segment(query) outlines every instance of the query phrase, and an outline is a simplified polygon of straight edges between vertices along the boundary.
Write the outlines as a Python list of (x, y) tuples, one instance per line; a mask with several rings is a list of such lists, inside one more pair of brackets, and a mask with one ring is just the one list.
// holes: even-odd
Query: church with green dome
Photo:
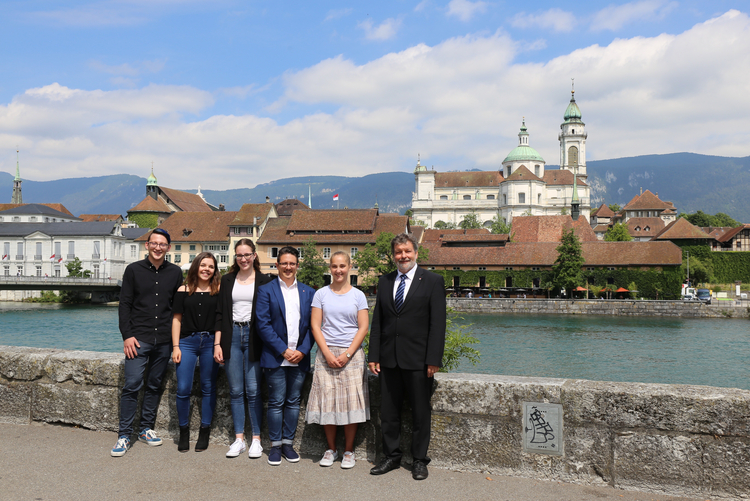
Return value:
[(486, 228), (491, 226), (493, 218), (498, 215), (509, 224), (516, 217), (526, 215), (542, 216), (572, 214), (574, 218), (583, 217), (588, 221), (590, 216), (590, 189), (587, 183), (586, 160), (586, 142), (587, 134), (573, 89), (570, 101), (565, 111), (558, 138), (560, 149), (559, 169), (545, 169), (546, 162), (530, 144), (528, 131), (524, 118), (518, 136), (518, 144), (505, 158), (497, 170), (493, 171), (448, 172), (442, 173), (427, 168), (418, 161), (415, 170), (415, 187), (412, 204), (413, 218), (426, 223), (427, 227), (432, 228), (439, 222), (458, 225), (468, 213), (475, 213)]

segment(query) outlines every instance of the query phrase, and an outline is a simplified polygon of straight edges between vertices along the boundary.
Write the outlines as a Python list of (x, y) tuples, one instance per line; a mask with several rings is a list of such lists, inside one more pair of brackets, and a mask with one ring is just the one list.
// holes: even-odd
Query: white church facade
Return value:
[(558, 139), (560, 144), (560, 169), (545, 169), (546, 162), (529, 143), (529, 134), (524, 122), (518, 135), (520, 143), (504, 158), (501, 168), (496, 171), (451, 172), (441, 173), (428, 169), (418, 161), (415, 171), (415, 187), (412, 204), (413, 218), (424, 223), (431, 228), (439, 221), (458, 225), (467, 214), (474, 212), (485, 226), (490, 226), (492, 219), (497, 215), (507, 222), (511, 222), (514, 217), (524, 215), (553, 215), (570, 214), (572, 205), (577, 203), (582, 216), (588, 220), (590, 215), (590, 189), (586, 181), (586, 142), (587, 134), (573, 91), (570, 102), (566, 110)]

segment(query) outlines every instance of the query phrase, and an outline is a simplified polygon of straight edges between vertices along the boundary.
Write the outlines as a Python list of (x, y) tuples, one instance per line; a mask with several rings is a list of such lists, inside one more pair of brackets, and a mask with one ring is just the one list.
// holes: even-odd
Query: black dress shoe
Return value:
[(395, 459), (386, 457), (377, 465), (370, 470), (370, 474), (375, 475), (381, 475), (387, 473), (392, 470), (398, 469), (400, 466), (400, 460)]
[(422, 461), (414, 461), (412, 471), (412, 476), (414, 480), (423, 480), (427, 478), (428, 474), (427, 463)]

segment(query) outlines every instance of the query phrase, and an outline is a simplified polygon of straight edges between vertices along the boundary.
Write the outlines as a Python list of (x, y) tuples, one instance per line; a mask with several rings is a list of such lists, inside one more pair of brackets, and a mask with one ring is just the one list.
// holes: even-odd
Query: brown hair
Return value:
[(259, 258), (257, 254), (256, 247), (254, 243), (250, 239), (246, 238), (242, 238), (235, 243), (234, 248), (235, 254), (233, 263), (229, 271), (232, 273), (235, 273), (239, 272), (240, 268), (237, 262), (236, 251), (237, 247), (241, 245), (245, 245), (251, 247), (253, 253), (255, 253), (255, 258), (253, 262), (253, 267), (256, 273), (259, 274), (261, 273)]
[(209, 281), (210, 289), (210, 295), (215, 295), (219, 293), (220, 277), (217, 260), (213, 254), (209, 252), (200, 252), (192, 262), (188, 272), (185, 284), (189, 295), (193, 294), (197, 288), (199, 281), (198, 273), (199, 273), (200, 264), (204, 259), (209, 258), (213, 260), (215, 268), (213, 275)]
[(419, 248), (419, 244), (411, 234), (401, 233), (393, 238), (391, 242), (391, 250), (395, 255), (395, 246), (402, 245), (407, 243), (411, 243), (415, 252), (418, 252)]
[(351, 266), (351, 260), (350, 255), (343, 251), (336, 251), (331, 255), (329, 263), (332, 264), (333, 258), (337, 256), (344, 256), (345, 258), (346, 263)]

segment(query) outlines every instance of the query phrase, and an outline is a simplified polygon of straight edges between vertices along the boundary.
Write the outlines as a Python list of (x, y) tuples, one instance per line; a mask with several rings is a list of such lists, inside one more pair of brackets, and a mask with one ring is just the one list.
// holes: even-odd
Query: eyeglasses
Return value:
[(293, 268), (298, 266), (298, 264), (296, 263), (278, 263), (279, 268), (280, 267), (289, 268)]
[(251, 253), (247, 254), (237, 254), (236, 256), (237, 260), (252, 260), (253, 256), (254, 258), (254, 253)]
[(170, 244), (166, 243), (160, 243), (152, 242), (148, 242), (148, 245), (152, 248), (166, 249), (168, 248)]

